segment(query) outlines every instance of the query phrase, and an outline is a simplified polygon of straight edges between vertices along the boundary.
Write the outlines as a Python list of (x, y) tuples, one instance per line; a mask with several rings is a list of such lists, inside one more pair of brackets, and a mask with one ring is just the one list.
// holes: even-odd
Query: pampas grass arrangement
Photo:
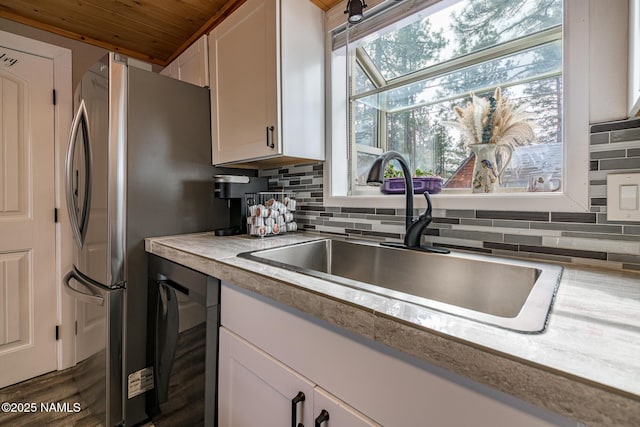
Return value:
[(459, 129), (466, 144), (507, 144), (513, 146), (522, 145), (535, 139), (534, 129), (530, 114), (526, 112), (524, 106), (516, 107), (507, 97), (502, 95), (499, 86), (492, 96), (487, 99), (478, 97), (472, 94), (471, 99), (463, 109), (457, 106), (453, 107), (459, 121), (445, 123)]

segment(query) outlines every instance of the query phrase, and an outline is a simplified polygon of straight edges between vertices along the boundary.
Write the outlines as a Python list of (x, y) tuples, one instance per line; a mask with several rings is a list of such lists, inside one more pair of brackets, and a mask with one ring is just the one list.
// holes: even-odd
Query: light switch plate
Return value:
[(607, 175), (607, 219), (621, 221), (640, 221), (640, 173), (632, 173), (630, 174), (611, 174)]

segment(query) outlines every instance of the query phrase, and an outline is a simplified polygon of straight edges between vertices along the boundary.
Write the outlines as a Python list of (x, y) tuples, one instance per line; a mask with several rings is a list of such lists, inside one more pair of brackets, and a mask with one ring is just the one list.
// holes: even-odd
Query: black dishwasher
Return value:
[(148, 254), (149, 264), (147, 366), (153, 366), (153, 389), (147, 392), (147, 410), (156, 426), (215, 426), (217, 422), (217, 374), (220, 285), (219, 280), (157, 256)]

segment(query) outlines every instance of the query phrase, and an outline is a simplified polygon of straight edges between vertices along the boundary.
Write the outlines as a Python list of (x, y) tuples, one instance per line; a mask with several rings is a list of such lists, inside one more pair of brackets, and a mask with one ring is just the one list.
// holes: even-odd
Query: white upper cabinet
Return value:
[(629, 24), (629, 95), (628, 104), (630, 117), (639, 115), (640, 111), (640, 0), (631, 0), (629, 3), (629, 15), (630, 19)]
[(324, 45), (323, 12), (310, 1), (290, 0), (248, 0), (209, 34), (213, 157), (213, 165), (243, 163), (257, 167), (290, 163), (303, 160), (324, 160)]
[(203, 87), (209, 87), (209, 78), (208, 41), (207, 36), (203, 35), (179, 56), (159, 73), (179, 80)]

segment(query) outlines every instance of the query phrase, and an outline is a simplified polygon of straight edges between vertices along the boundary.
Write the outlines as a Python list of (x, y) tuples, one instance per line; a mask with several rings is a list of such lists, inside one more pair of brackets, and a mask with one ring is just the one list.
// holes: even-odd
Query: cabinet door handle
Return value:
[(321, 427), (321, 424), (329, 420), (329, 412), (323, 409), (315, 420), (315, 427)]
[(299, 391), (297, 395), (291, 400), (291, 426), (294, 427), (304, 427), (303, 423), (296, 424), (297, 420), (297, 407), (298, 403), (306, 401), (305, 400), (305, 394), (301, 391)]
[(274, 126), (267, 126), (266, 129), (266, 145), (272, 149), (275, 147), (273, 141)]

